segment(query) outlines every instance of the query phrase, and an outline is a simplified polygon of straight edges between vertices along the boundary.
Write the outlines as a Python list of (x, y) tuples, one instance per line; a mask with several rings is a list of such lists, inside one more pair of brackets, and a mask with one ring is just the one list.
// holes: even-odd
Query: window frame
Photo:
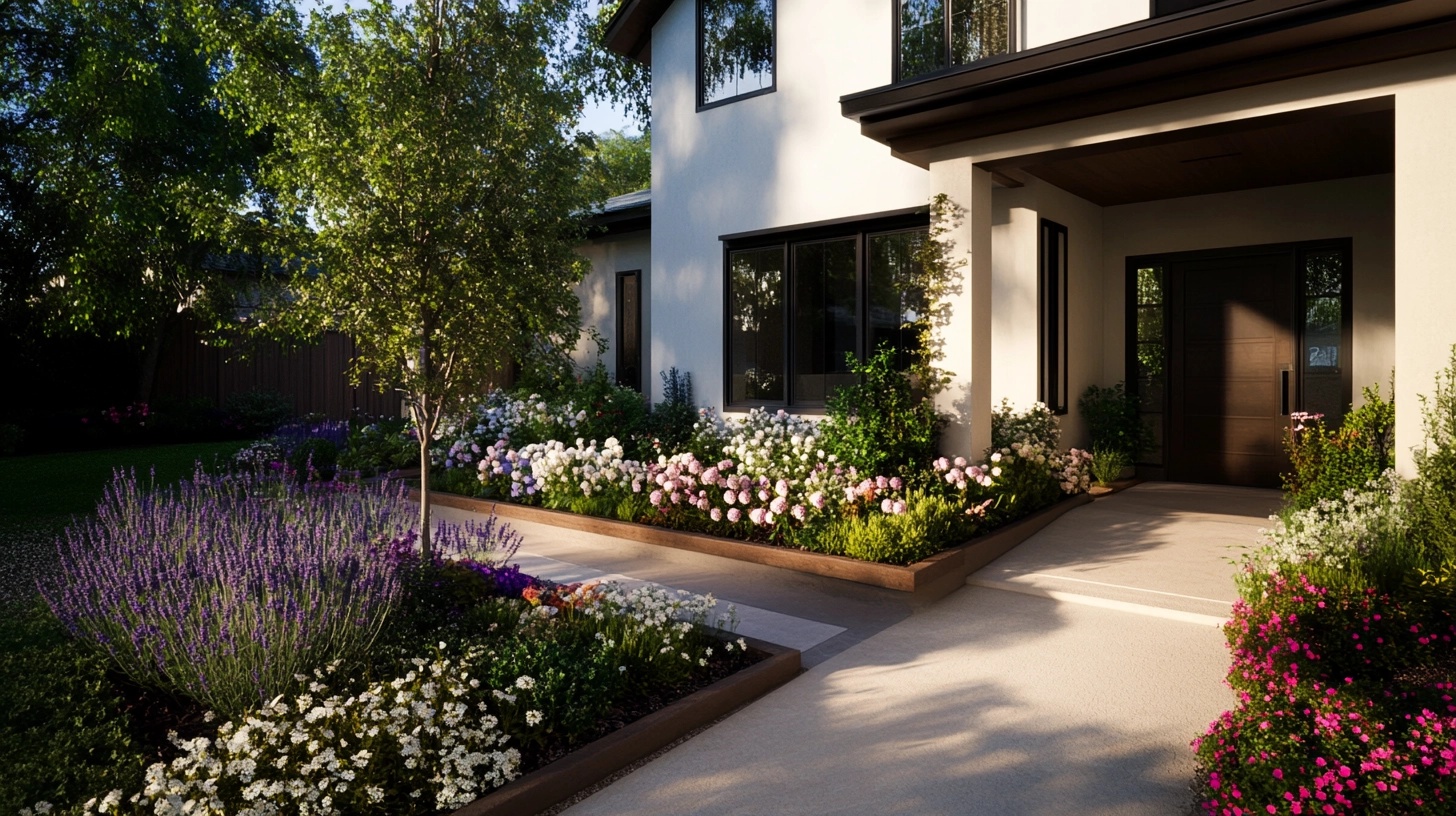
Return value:
[(777, 12), (778, 0), (767, 0), (771, 6), (771, 25), (773, 37), (772, 56), (770, 68), (770, 83), (765, 87), (705, 103), (704, 71), (704, 19), (703, 14), (705, 0), (695, 0), (695, 111), (700, 112), (730, 104), (743, 100), (772, 93), (777, 90), (778, 34)]
[[(781, 408), (800, 414), (816, 415), (824, 413), (828, 401), (797, 401), (794, 392), (795, 367), (793, 357), (796, 340), (793, 329), (796, 304), (794, 252), (798, 246), (831, 241), (854, 239), (856, 252), (855, 282), (857, 297), (856, 330), (856, 353), (862, 361), (869, 350), (865, 348), (869, 335), (869, 249), (871, 239), (878, 236), (914, 232), (928, 233), (930, 222), (928, 208), (919, 207), (907, 210), (722, 236), (722, 353), (723, 390), (722, 405), (724, 411), (746, 411), (755, 408)], [(781, 247), (783, 262), (782, 294), (784, 305), (782, 355), (784, 373), (783, 400), (733, 400), (731, 292), (731, 257), (734, 252)]]
[[(1069, 331), (1070, 301), (1069, 292), (1070, 240), (1067, 226), (1041, 217), (1038, 224), (1037, 296), (1038, 300), (1038, 384), (1039, 400), (1048, 406), (1056, 416), (1066, 416), (1069, 411)], [(1060, 248), (1055, 269), (1051, 265), (1050, 244), (1058, 238)]]
[(967, 66), (1007, 57), (1021, 50), (1020, 38), (1021, 34), (1020, 3), (1015, 0), (1004, 0), (1007, 6), (1007, 49), (1005, 53), (983, 58), (969, 63), (954, 63), (951, 58), (954, 46), (952, 33), (953, 6), (954, 0), (944, 0), (943, 23), (945, 38), (942, 55), (945, 63), (940, 69), (905, 77), (901, 70), (902, 31), (901, 26), (903, 0), (893, 0), (890, 4), (892, 16), (892, 84), (925, 79), (942, 75)]

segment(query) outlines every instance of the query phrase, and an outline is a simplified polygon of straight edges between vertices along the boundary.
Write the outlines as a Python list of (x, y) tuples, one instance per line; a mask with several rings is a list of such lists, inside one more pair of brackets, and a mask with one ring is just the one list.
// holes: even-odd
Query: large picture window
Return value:
[(896, 81), (906, 80), (954, 66), (965, 65), (985, 58), (1007, 53), (1012, 50), (1013, 4), (1008, 0), (897, 0), (897, 60), (895, 68)]
[(775, 0), (698, 0), (698, 108), (710, 107), (749, 96), (770, 92), (775, 87)]
[(812, 409), (822, 407), (837, 388), (855, 381), (846, 359), (850, 354), (862, 359), (879, 347), (892, 348), (901, 367), (907, 367), (919, 344), (917, 324), (927, 313), (924, 293), (917, 289), (915, 256), (926, 237), (926, 215), (915, 213), (851, 225), (726, 239), (726, 407), (743, 408), (758, 405), (782, 405)]

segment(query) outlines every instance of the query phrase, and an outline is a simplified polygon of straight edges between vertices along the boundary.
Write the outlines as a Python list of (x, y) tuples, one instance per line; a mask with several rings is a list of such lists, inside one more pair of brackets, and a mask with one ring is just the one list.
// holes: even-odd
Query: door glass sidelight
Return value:
[(1300, 407), (1302, 411), (1324, 415), (1326, 427), (1338, 427), (1348, 407), (1349, 352), (1348, 329), (1349, 262), (1345, 247), (1323, 247), (1302, 250), (1299, 264), (1300, 308), (1300, 357), (1298, 364)]

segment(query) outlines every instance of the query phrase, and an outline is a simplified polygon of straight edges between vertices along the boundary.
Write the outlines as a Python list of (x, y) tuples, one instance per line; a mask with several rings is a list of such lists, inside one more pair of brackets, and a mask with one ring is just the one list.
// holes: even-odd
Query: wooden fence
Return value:
[(205, 399), (221, 407), (231, 395), (256, 390), (276, 391), (292, 399), (296, 415), (315, 413), (341, 420), (356, 412), (371, 415), (398, 415), (401, 410), (401, 396), (391, 389), (381, 394), (371, 376), (365, 376), (358, 387), (351, 384), (349, 374), (355, 359), (355, 345), (351, 337), (331, 332), (315, 345), (291, 346), (272, 341), (258, 341), (239, 348), (221, 348), (204, 344), (190, 321), (176, 327), (160, 358), (153, 393), (153, 402), (176, 399)]

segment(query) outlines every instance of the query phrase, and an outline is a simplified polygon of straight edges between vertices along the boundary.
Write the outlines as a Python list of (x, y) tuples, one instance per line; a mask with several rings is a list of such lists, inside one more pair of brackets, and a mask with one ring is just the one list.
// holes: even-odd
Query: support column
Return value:
[(950, 311), (948, 322), (938, 330), (943, 352), (942, 367), (950, 373), (950, 384), (937, 398), (937, 409), (951, 417), (940, 446), (947, 455), (962, 455), (976, 461), (990, 444), (991, 387), (992, 287), (991, 246), (991, 175), (975, 167), (970, 157), (931, 163), (932, 190), (948, 195), (952, 209), (941, 225), (947, 230), (941, 235), (949, 262), (959, 267), (959, 283), (948, 296)]
[(1448, 364), (1456, 334), (1456, 261), (1451, 242), (1451, 219), (1456, 210), (1456, 155), (1452, 151), (1452, 135), (1456, 130), (1456, 81), (1442, 77), (1398, 92), (1395, 113), (1395, 377), (1397, 469), (1406, 477), (1416, 474), (1412, 450), (1424, 444), (1420, 395), (1433, 396), (1435, 375)]

